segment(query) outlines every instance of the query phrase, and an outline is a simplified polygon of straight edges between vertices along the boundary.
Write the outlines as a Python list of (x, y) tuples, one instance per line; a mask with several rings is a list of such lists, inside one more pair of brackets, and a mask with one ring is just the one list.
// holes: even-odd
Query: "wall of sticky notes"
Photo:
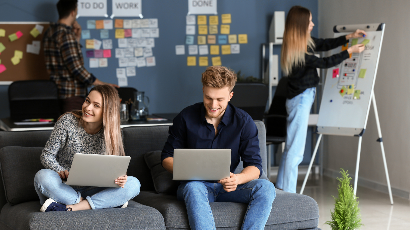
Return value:
[[(332, 54), (340, 52), (356, 44), (365, 44), (365, 49), (361, 54), (353, 53), (352, 56), (344, 61), (339, 65), (327, 70), (326, 80), (319, 113), (318, 128), (319, 133), (351, 136), (360, 134), (366, 127), (367, 120), (370, 108), (371, 98), (376, 78), (376, 73), (382, 42), (383, 32), (381, 28), (379, 31), (367, 31), (367, 36), (362, 38), (356, 38), (352, 39), (345, 45), (332, 50)], [(335, 32), (334, 37), (347, 35), (348, 33)], [(362, 27), (358, 25), (351, 28), (366, 29), (366, 27)]]
[(37, 23), (33, 22), (18, 24), (19, 23), (0, 22), (0, 81), (34, 80), (45, 79), (49, 79), (45, 66), (45, 62), (41, 42), (43, 35), (49, 24), (47, 23)]

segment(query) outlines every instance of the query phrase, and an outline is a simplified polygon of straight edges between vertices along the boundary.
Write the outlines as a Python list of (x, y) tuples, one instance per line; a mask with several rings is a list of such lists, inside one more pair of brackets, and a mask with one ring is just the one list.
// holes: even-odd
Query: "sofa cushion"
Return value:
[[(315, 200), (308, 196), (276, 190), (276, 197), (272, 206), (272, 210), (266, 225), (266, 229), (317, 229), (319, 217), (318, 206)], [(183, 201), (178, 201), (175, 195), (157, 194), (153, 192), (141, 192), (134, 200), (142, 204), (155, 208), (164, 216), (165, 226), (169, 229), (189, 229), (189, 225), (187, 215), (186, 208)], [(240, 229), (243, 218), (247, 209), (247, 204), (227, 202), (213, 202), (211, 207), (217, 228), (236, 229)]]
[(127, 208), (115, 208), (92, 210), (69, 212), (50, 212), (44, 213), (39, 211), (41, 204), (37, 201), (31, 201), (12, 206), (10, 204), (6, 204), (1, 211), (0, 220), (0, 229), (148, 229), (159, 230), (165, 229), (163, 216), (156, 210), (147, 206), (139, 204), (130, 200)]
[(176, 194), (176, 193), (179, 183), (178, 181), (173, 181), (173, 175), (161, 166), (161, 150), (156, 150), (158, 151), (152, 151), (145, 154), (144, 153), (144, 158), (147, 165), (150, 170), (156, 193), (161, 193)]
[(0, 149), (0, 167), (7, 201), (13, 205), (29, 201), (39, 200), (39, 199), (34, 187), (34, 176), (40, 169), (44, 168), (40, 161), (40, 157), (43, 147), (27, 147), (10, 146)]

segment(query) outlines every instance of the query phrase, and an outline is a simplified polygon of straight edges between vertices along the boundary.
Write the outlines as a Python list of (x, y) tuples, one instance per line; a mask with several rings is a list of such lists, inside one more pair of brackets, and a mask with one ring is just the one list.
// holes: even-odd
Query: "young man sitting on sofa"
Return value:
[[(203, 94), (203, 102), (197, 103), (182, 110), (174, 120), (169, 130), (169, 136), (161, 155), (162, 166), (171, 173), (173, 172), (173, 161), (174, 149), (231, 149), (231, 160), (230, 177), (222, 179), (215, 183), (208, 181), (182, 181), (178, 188), (177, 196), (179, 200), (184, 200), (187, 210), (189, 222), (191, 229), (215, 229), (214, 219), (209, 202), (229, 202), (248, 203), (248, 208), (243, 221), (242, 229), (263, 229), (269, 217), (275, 197), (275, 189), (273, 184), (267, 180), (258, 179), (262, 173), (262, 169), (257, 127), (252, 119), (246, 112), (233, 106), (229, 102), (233, 95), (233, 91), (237, 78), (234, 72), (225, 67), (217, 66), (211, 66), (202, 74)], [(242, 158), (244, 168), (238, 175), (233, 173), (238, 165)]]

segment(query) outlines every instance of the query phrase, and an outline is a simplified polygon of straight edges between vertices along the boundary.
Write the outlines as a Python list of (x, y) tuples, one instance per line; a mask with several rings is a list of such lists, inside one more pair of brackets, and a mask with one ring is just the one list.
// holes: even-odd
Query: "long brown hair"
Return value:
[[(104, 137), (106, 150), (105, 154), (110, 155), (115, 155), (124, 156), (125, 154), (123, 146), (123, 142), (121, 133), (120, 120), (120, 99), (117, 90), (113, 87), (109, 85), (99, 85), (92, 88), (89, 92), (96, 91), (101, 94), (103, 101), (102, 105), (103, 113), (103, 119)], [(81, 110), (71, 112), (81, 121), (82, 114), (82, 110)]]
[(293, 6), (290, 10), (287, 16), (285, 24), (285, 28), (281, 53), (281, 66), (282, 70), (286, 76), (290, 74), (292, 70), (292, 67), (305, 65), (305, 53), (307, 53), (307, 48), (309, 47), (313, 50), (315, 45), (308, 32), (309, 24), (309, 20), (311, 13), (309, 9), (299, 6)]

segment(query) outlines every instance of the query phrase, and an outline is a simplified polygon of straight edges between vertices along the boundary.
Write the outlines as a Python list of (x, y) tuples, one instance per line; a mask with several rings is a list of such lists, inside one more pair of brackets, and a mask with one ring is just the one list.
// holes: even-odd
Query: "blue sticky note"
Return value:
[(109, 37), (109, 30), (104, 29), (100, 31), (100, 35), (101, 39), (108, 39)]
[(94, 58), (94, 50), (87, 50), (86, 53), (86, 57), (89, 58)]
[(82, 37), (82, 39), (90, 39), (91, 35), (90, 37), (90, 30), (83, 30), (81, 31)]
[(96, 21), (94, 20), (88, 20), (87, 23), (87, 29), (95, 29), (96, 27)]
[(227, 44), (227, 35), (219, 35), (218, 38), (218, 44)]
[(194, 44), (194, 36), (186, 36), (186, 44), (190, 45)]

